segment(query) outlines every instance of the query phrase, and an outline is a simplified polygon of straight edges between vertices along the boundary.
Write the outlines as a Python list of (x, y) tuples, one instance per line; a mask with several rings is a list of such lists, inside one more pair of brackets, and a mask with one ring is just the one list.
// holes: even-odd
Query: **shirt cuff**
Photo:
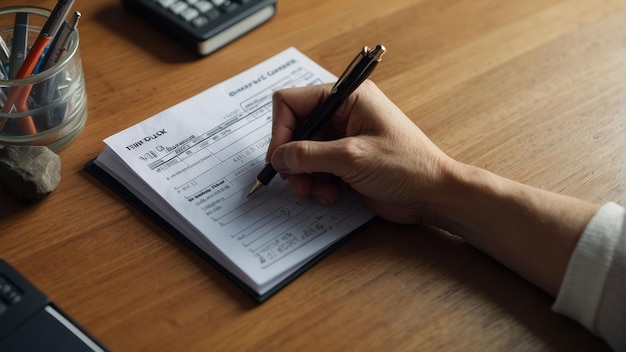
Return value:
[(603, 205), (591, 219), (580, 238), (571, 257), (555, 303), (552, 308), (556, 312), (576, 320), (594, 333), (598, 334), (596, 327), (596, 317), (605, 286), (605, 281), (611, 265), (618, 240), (622, 231), (625, 209), (612, 202)]

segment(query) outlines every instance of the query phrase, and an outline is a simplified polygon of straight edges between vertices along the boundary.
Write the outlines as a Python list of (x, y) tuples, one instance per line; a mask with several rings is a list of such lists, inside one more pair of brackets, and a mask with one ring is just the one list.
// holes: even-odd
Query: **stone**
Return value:
[(40, 201), (56, 189), (60, 181), (60, 174), (61, 166), (60, 157), (48, 148), (43, 146), (4, 146), (0, 151), (0, 182), (12, 193), (21, 198), (34, 202)]

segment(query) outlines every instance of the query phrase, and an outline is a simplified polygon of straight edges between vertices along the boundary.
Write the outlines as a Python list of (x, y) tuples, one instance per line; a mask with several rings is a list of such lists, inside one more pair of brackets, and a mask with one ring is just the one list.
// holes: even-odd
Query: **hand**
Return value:
[(440, 227), (462, 237), (476, 247), (487, 253), (553, 295), (557, 292), (571, 254), (585, 226), (597, 209), (597, 205), (524, 185), (475, 167), (458, 162), (447, 156), (428, 139), (417, 126), (370, 81), (366, 81), (344, 103), (313, 141), (290, 142), (292, 135), (299, 125), (328, 96), (331, 86), (325, 85), (292, 89), (276, 92), (273, 100), (274, 118), (270, 146), (266, 157), (291, 185), (295, 194), (304, 197), (312, 196), (323, 204), (332, 204), (337, 198), (339, 185), (332, 178), (337, 177), (360, 194), (365, 204), (378, 215), (390, 221), (401, 223), (426, 223)]
[(283, 90), (275, 93), (273, 99), (273, 116), (272, 137), (268, 151), (267, 158), (278, 172), (291, 184), (294, 194), (303, 197), (313, 197), (323, 204), (333, 204), (337, 198), (339, 185), (329, 176), (334, 175), (349, 185), (360, 194), (366, 205), (378, 215), (391, 221), (403, 223), (414, 223), (422, 221), (424, 210), (430, 202), (434, 202), (446, 194), (442, 188), (447, 170), (454, 162), (432, 143), (410, 119), (378, 89), (374, 83), (368, 80), (363, 83), (344, 103), (313, 141), (290, 142), (292, 135), (313, 110), (328, 97), (332, 85), (323, 85)]

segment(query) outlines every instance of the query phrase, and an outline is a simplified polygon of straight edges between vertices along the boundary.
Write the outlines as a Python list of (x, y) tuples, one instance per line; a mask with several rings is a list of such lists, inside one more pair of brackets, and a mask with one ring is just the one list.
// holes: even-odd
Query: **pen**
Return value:
[[(59, 0), (43, 27), (25, 59), (22, 65), (17, 72), (16, 79), (29, 77), (33, 72), (45, 48), (58, 31), (75, 0)], [(8, 93), (7, 100), (2, 109), (2, 113), (20, 112), (29, 111), (26, 103), (33, 85), (24, 85), (22, 86), (13, 86)], [(16, 120), (21, 131), (25, 134), (36, 134), (37, 130), (31, 116), (26, 116)], [(3, 129), (8, 119), (0, 119), (0, 131)]]
[(8, 72), (10, 80), (16, 78), (18, 70), (23, 64), (27, 50), (28, 44), (28, 13), (20, 12), (15, 14), (15, 18), (13, 30), (13, 34)]
[(52, 41), (48, 50), (42, 62), (41, 71), (48, 69), (58, 62), (62, 55), (68, 48), (71, 36), (76, 29), (81, 15), (80, 11), (75, 11), (69, 21), (65, 21), (59, 31)]
[(5, 76), (4, 77), (3, 79), (8, 79), (8, 72), (6, 71), (6, 67), (8, 66), (10, 59), (10, 51), (6, 43), (2, 37), (0, 35), (0, 74)]
[[(325, 123), (336, 111), (350, 94), (370, 75), (386, 51), (385, 47), (380, 44), (369, 50), (367, 46), (361, 50), (344, 71), (332, 88), (329, 97), (318, 107), (314, 111), (311, 115), (295, 133), (292, 138), (292, 141), (303, 140), (311, 138)], [(248, 194), (248, 197), (262, 186), (267, 185), (277, 173), (271, 163), (267, 163), (260, 173), (258, 174), (256, 182)]]
[(0, 62), (3, 66), (8, 65), (10, 58), (10, 51), (4, 39), (0, 36)]
[[(68, 50), (72, 35), (77, 28), (78, 22), (81, 16), (81, 12), (75, 11), (70, 20), (65, 22), (51, 43), (42, 63), (41, 72), (49, 69), (57, 63), (61, 58), (64, 52)], [(47, 106), (52, 103), (54, 99), (58, 99), (60, 94), (60, 87), (65, 79), (65, 75), (61, 74), (51, 77), (42, 84), (34, 88), (32, 95), (38, 101), (40, 106)], [(57, 103), (46, 113), (47, 116), (37, 119), (37, 127), (46, 130), (51, 128), (62, 122), (65, 116), (67, 102)]]

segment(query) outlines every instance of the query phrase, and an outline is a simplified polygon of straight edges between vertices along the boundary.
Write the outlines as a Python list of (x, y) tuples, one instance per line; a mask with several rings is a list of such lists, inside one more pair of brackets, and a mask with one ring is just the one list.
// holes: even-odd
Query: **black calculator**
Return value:
[(52, 351), (75, 352), (102, 352), (109, 351), (106, 347), (92, 337), (23, 276), (5, 261), (0, 259), (0, 351), (9, 352)]
[(276, 0), (122, 0), (123, 4), (129, 9), (146, 19), (159, 29), (171, 35), (183, 44), (203, 56), (210, 54), (271, 19), (276, 14)]

